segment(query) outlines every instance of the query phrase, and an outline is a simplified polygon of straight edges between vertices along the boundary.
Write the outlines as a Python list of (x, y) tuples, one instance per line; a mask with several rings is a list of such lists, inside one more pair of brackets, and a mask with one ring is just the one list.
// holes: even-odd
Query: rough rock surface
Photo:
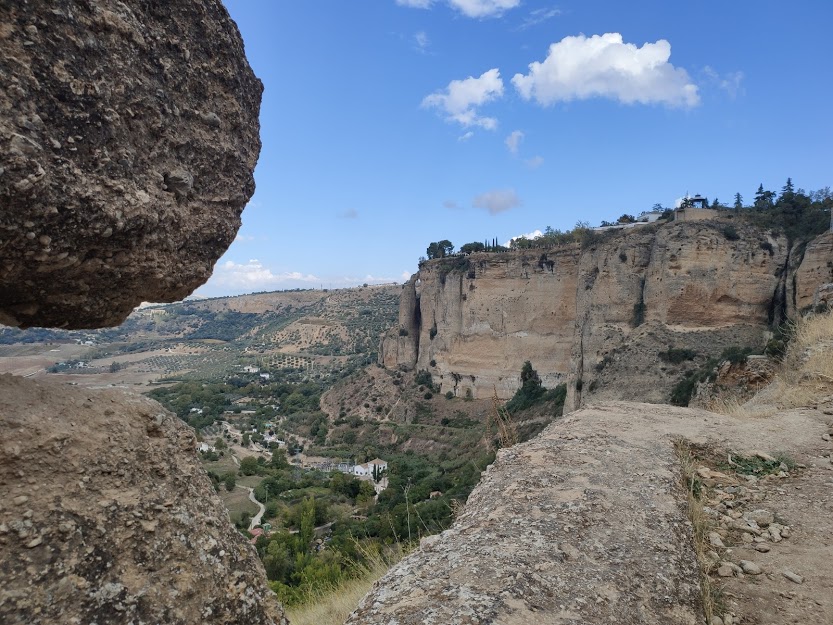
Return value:
[[(825, 427), (819, 413), (796, 411), (765, 419), (746, 420), (695, 410), (648, 404), (612, 402), (582, 409), (555, 423), (533, 440), (501, 451), (473, 492), (456, 523), (441, 535), (424, 539), (420, 547), (388, 572), (374, 587), (347, 621), (348, 625), (402, 625), (459, 623), (515, 625), (540, 624), (701, 624), (703, 617), (696, 560), (682, 490), (680, 466), (672, 441), (677, 437), (752, 454), (751, 448), (780, 449), (803, 461), (808, 450), (817, 453)], [(819, 594), (830, 576), (825, 573), (816, 588)], [(814, 562), (821, 562), (825, 555), (822, 551)], [(757, 560), (752, 550), (746, 559)]]
[[(808, 244), (803, 260), (784, 239), (748, 226), (738, 226), (739, 239), (727, 239), (720, 222), (694, 222), (645, 227), (613, 235), (583, 250), (578, 246), (455, 257), (425, 262), (413, 280), (415, 297), (403, 297), (399, 326), (383, 338), (379, 361), (390, 369), (398, 366), (429, 370), (443, 391), (461, 396), (471, 390), (475, 397), (490, 397), (496, 387), (499, 397), (510, 398), (520, 384), (519, 374), (524, 361), (530, 360), (546, 387), (568, 383), (567, 410), (580, 406), (588, 398), (593, 401), (615, 399), (667, 402), (672, 387), (682, 378), (684, 368), (693, 368), (732, 345), (762, 348), (772, 320), (796, 308), (795, 296), (803, 307), (820, 283), (832, 280), (827, 263), (833, 263), (827, 234)], [(670, 348), (694, 350), (699, 358), (693, 362), (666, 364), (658, 356)]]
[(96, 392), (0, 375), (0, 429), (3, 433), (0, 478), (0, 621), (6, 624), (99, 623), (159, 623), (274, 624), (284, 622), (282, 611), (266, 584), (265, 572), (254, 550), (229, 523), (227, 513), (197, 459), (193, 432), (154, 401), (113, 390)]
[(0, 323), (17, 326), (98, 327), (118, 324), (140, 302), (180, 300), (208, 278), (216, 261), (233, 239), (240, 224), (240, 213), (255, 189), (252, 174), (260, 149), (258, 116), (262, 86), (247, 63), (240, 34), (220, 0), (173, 2), (98, 0), (25, 0), (0, 3), (0, 184)]

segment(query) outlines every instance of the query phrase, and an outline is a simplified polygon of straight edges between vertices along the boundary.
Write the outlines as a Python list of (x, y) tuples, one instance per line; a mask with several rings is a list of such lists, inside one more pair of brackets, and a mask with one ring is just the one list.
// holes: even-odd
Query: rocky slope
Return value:
[(265, 572), (255, 551), (228, 521), (228, 515), (196, 457), (194, 432), (153, 400), (113, 390), (96, 392), (0, 375), (0, 428), (4, 432), (0, 457), (0, 546), (3, 583), (0, 587), (0, 621), (7, 624), (88, 623), (249, 623), (266, 625), (284, 622), (282, 611), (265, 582)]
[(582, 249), (578, 244), (549, 250), (525, 250), (499, 254), (478, 254), (426, 262), (406, 286), (401, 301), (399, 326), (384, 336), (379, 361), (389, 368), (403, 367), (429, 370), (443, 390), (489, 397), (495, 387), (502, 398), (510, 397), (518, 387), (522, 363), (529, 359), (547, 387), (568, 383), (567, 410), (581, 405), (586, 398), (665, 401), (686, 365), (664, 365), (657, 356), (671, 347), (696, 351), (695, 364), (733, 345), (762, 347), (772, 323), (782, 316), (811, 305), (818, 285), (833, 281), (833, 234), (827, 233), (803, 248), (790, 249), (785, 238), (750, 227), (737, 226), (738, 237), (728, 237), (719, 221), (650, 226), (612, 235)]
[(238, 29), (219, 0), (180, 3), (104, 0), (30, 0), (0, 3), (0, 199), (0, 322), (6, 325), (86, 328), (117, 325), (139, 303), (181, 300), (209, 277), (214, 263), (232, 241), (240, 224), (240, 214), (255, 189), (252, 174), (260, 149), (258, 118), (262, 86), (247, 63)]
[[(731, 478), (699, 468), (705, 484), (720, 486), (717, 502), (708, 501), (719, 546), (709, 547), (734, 580), (714, 623), (756, 623), (829, 622), (833, 615), (833, 602), (826, 591), (833, 579), (825, 558), (829, 558), (831, 525), (829, 417), (820, 410), (796, 410), (761, 419), (736, 418), (701, 411), (648, 404), (611, 402), (576, 411), (553, 424), (534, 440), (500, 451), (451, 529), (428, 539), (377, 583), (348, 620), (349, 625), (476, 623), (500, 623), (506, 625), (586, 623), (657, 624), (702, 624), (703, 608), (679, 458), (673, 441), (683, 439), (712, 451), (723, 461), (728, 453), (755, 456), (756, 450), (784, 452), (806, 467), (794, 487), (787, 473), (766, 480)], [(759, 526), (742, 517), (758, 508), (756, 518), (777, 516), (779, 527), (792, 528), (788, 542), (762, 537)], [(787, 570), (803, 577), (800, 588), (784, 574)]]

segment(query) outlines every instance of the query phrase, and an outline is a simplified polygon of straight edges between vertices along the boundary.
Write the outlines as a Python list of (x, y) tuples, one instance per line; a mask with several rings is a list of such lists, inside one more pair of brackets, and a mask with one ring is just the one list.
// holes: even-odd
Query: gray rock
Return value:
[(744, 518), (748, 521), (751, 521), (761, 527), (766, 527), (774, 522), (774, 514), (767, 510), (761, 509), (757, 509), (744, 514)]
[(783, 574), (787, 579), (797, 584), (802, 584), (804, 580), (803, 577), (789, 570), (784, 570)]
[[(141, 301), (168, 302), (182, 299), (207, 280), (215, 262), (231, 243), (240, 225), (240, 214), (255, 189), (252, 173), (260, 151), (259, 112), (262, 86), (245, 59), (241, 36), (220, 0), (196, 0), (186, 3), (91, 0), (80, 5), (65, 0), (0, 3), (0, 25), (33, 21), (47, 30), (30, 28), (37, 46), (14, 34), (0, 39), (0, 158), (0, 324), (23, 327), (91, 328), (118, 325)], [(208, 118), (181, 113), (203, 109), (210, 102)]]
[(725, 549), (725, 546), (720, 535), (716, 532), (710, 532), (708, 535), (709, 544), (714, 547), (718, 548)]
[(745, 560), (741, 560), (740, 565), (744, 573), (751, 575), (760, 575), (763, 571), (759, 565), (751, 561)]

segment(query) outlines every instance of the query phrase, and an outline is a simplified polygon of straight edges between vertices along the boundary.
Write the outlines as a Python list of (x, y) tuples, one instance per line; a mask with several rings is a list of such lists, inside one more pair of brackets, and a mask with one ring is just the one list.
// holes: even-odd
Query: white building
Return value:
[(353, 474), (360, 477), (365, 476), (373, 476), (374, 468), (375, 466), (378, 472), (386, 471), (388, 467), (387, 462), (378, 458), (363, 464), (358, 464), (353, 467)]

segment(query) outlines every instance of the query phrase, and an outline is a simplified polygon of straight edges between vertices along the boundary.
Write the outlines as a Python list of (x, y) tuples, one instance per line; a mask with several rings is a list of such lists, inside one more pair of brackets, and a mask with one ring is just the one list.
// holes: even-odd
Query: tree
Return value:
[(715, 209), (720, 207), (720, 203), (718, 199), (716, 198), (715, 197), (711, 205), (711, 208)]
[(485, 251), (486, 248), (485, 244), (478, 242), (473, 242), (462, 245), (459, 251), (464, 254), (469, 254), (471, 253)]
[(633, 215), (626, 214), (624, 214), (618, 218), (617, 223), (621, 224), (625, 224), (634, 223), (637, 221)]
[(236, 485), (236, 479), (234, 473), (227, 473), (224, 477), (223, 481), (225, 486), (226, 490), (230, 492), (233, 491)]
[(250, 439), (250, 435), (248, 432), (244, 433), (243, 432), (241, 444), (244, 448), (248, 448), (249, 447)]
[(756, 190), (754, 205), (758, 210), (766, 209), (772, 207), (775, 194), (771, 191), (764, 190), (763, 186), (761, 183), (757, 191)]
[(782, 188), (781, 195), (782, 198), (786, 196), (792, 196), (794, 193), (794, 187), (790, 177), (788, 177), (785, 186)]
[(743, 198), (742, 196), (739, 192), (735, 194), (734, 203), (734, 208), (738, 210), (739, 210), (743, 208)]
[(661, 203), (656, 203), (652, 206), (651, 210), (654, 212), (661, 212), (665, 210)]
[(258, 471), (258, 464), (256, 456), (247, 456), (241, 460), (240, 465), (240, 469), (243, 474), (247, 476), (255, 475)]
[(305, 499), (302, 504), (301, 517), (299, 536), (304, 550), (308, 550), (313, 538), (314, 532), (316, 511), (315, 501), (314, 497), (310, 496)]
[(109, 367), (110, 374), (111, 373), (115, 373), (119, 371), (122, 367), (122, 366), (119, 362), (113, 361)]
[(433, 242), (428, 246), (427, 251), (428, 259), (444, 258), (452, 254), (453, 254), (454, 246), (449, 240), (442, 240), (437, 242)]

